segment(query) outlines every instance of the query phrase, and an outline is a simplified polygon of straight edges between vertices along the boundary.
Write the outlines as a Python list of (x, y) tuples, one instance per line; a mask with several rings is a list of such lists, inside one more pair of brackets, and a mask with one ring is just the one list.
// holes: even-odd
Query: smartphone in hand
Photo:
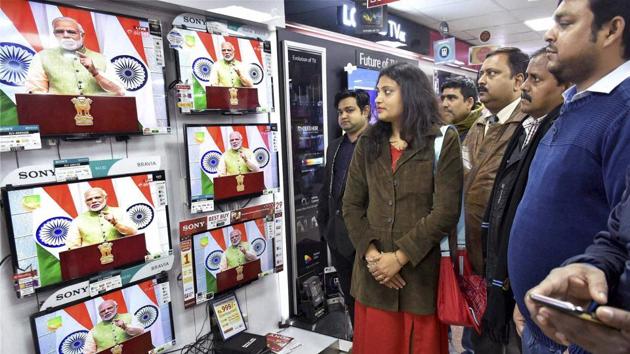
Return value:
[(596, 316), (595, 312), (591, 312), (586, 310), (580, 306), (576, 306), (570, 302), (561, 300), (546, 296), (534, 293), (529, 294), (530, 299), (539, 304), (559, 311), (573, 316), (581, 319), (596, 323), (603, 326), (610, 327), (602, 322)]

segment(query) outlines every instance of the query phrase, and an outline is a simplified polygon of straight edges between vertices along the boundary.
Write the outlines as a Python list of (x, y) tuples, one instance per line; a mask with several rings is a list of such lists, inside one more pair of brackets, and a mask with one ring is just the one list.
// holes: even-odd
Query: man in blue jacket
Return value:
[(574, 257), (565, 262), (566, 266), (554, 269), (545, 280), (528, 292), (552, 297), (586, 307), (590, 301), (610, 305), (599, 307), (596, 312), (597, 318), (610, 328), (574, 317), (537, 304), (527, 297), (525, 301), (532, 318), (549, 337), (567, 346), (574, 343), (591, 352), (611, 354), (620, 353), (630, 353), (630, 168), (626, 176), (626, 190), (621, 202), (614, 209), (609, 218), (607, 231), (602, 231), (596, 235), (594, 243), (586, 249), (585, 253)]
[[(630, 160), (630, 0), (563, 0), (554, 13), (556, 24), (546, 33), (548, 69), (562, 80), (576, 83), (564, 95), (565, 101), (560, 115), (540, 143), (532, 163), (524, 195), (515, 215), (508, 246), (508, 268), (512, 289), (519, 309), (526, 321), (522, 339), (524, 353), (562, 353), (565, 347), (547, 336), (531, 319), (524, 302), (526, 292), (544, 279), (552, 269), (558, 267), (567, 259), (580, 254), (593, 242), (593, 235), (605, 228), (610, 212), (619, 203), (625, 187), (623, 179)], [(571, 346), (569, 353), (583, 353), (582, 348)]]

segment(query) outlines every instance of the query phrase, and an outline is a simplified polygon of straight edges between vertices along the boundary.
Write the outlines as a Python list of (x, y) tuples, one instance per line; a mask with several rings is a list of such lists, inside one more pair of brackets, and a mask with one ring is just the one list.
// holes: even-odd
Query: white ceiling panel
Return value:
[(446, 21), (449, 25), (451, 34), (474, 45), (483, 44), (478, 38), (482, 30), (489, 30), (492, 37), (488, 43), (495, 44), (516, 46), (527, 52), (531, 52), (546, 45), (542, 37), (545, 31), (537, 32), (524, 25), (524, 21), (527, 20), (551, 16), (557, 5), (557, 0), (539, 0), (535, 1), (519, 0), (401, 0), (388, 5), (391, 12), (439, 31), (439, 22)]
[(492, 12), (502, 11), (504, 9), (497, 5), (491, 0), (478, 0), (474, 1), (462, 1), (455, 3), (432, 7), (426, 7), (421, 3), (415, 5), (413, 9), (418, 9), (423, 13), (437, 20), (452, 20), (480, 16)]
[(509, 13), (503, 12), (494, 12), (492, 13), (486, 13), (482, 15), (478, 16), (459, 19), (451, 21), (447, 21), (449, 25), (452, 30), (465, 30), (478, 28), (485, 25), (490, 25), (496, 26), (513, 24), (519, 21), (513, 17)]
[(511, 23), (502, 25), (488, 26), (484, 26), (477, 28), (466, 29), (466, 32), (471, 33), (476, 33), (475, 37), (485, 30), (490, 31), (491, 35), (499, 34), (504, 35), (525, 33), (528, 32), (532, 32), (532, 30), (522, 22), (518, 22), (516, 23)]
[(494, 0), (495, 3), (507, 10), (511, 10), (527, 8), (538, 8), (553, 12), (557, 4), (556, 0), (552, 1), (548, 1), (540, 0), (536, 1), (516, 0)]

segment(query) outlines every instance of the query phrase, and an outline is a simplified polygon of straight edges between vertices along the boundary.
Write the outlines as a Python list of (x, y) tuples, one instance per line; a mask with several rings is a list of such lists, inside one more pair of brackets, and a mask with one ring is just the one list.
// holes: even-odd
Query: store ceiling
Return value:
[[(557, 5), (558, 0), (432, 0), (401, 0), (388, 5), (388, 11), (429, 27), (438, 30), (441, 21), (446, 21), (450, 28), (451, 35), (475, 45), (486, 44), (493, 44), (518, 47), (529, 53), (545, 45), (543, 38), (545, 31), (535, 31), (525, 25), (523, 21), (541, 18), (550, 17)], [(479, 40), (479, 34), (486, 29), (491, 33), (491, 38), (488, 42), (484, 43)]]

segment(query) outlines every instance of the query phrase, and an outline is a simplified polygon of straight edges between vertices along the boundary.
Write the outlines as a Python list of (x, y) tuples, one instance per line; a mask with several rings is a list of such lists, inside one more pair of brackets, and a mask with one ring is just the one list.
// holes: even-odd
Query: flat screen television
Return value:
[(273, 203), (270, 203), (229, 212), (220, 213), (205, 217), (180, 222), (180, 239), (185, 307), (189, 307), (206, 301), (213, 298), (215, 294), (219, 294), (251, 282), (264, 275), (282, 270), (282, 241), (276, 241), (277, 228), (276, 221), (280, 214), (277, 214)]
[[(202, 112), (207, 110), (222, 111), (273, 112), (273, 84), (271, 62), (271, 49), (270, 42), (256, 39), (222, 35), (183, 29), (177, 29), (183, 39), (182, 47), (176, 51), (179, 79), (183, 83), (191, 86), (192, 96), (192, 112)], [(229, 90), (232, 86), (239, 89), (231, 97)], [(230, 98), (238, 100), (234, 106), (230, 105)], [(228, 54), (221, 51), (226, 48), (233, 51)], [(228, 61), (223, 58), (234, 57)]]
[(19, 297), (35, 290), (79, 279), (103, 272), (143, 263), (159, 255), (164, 255), (171, 250), (165, 175), (164, 171), (149, 172), (74, 181), (21, 186), (8, 186), (1, 189), (14, 268), (16, 289)]
[(376, 87), (379, 75), (379, 71), (362, 68), (357, 68), (351, 72), (347, 73), (347, 87), (351, 90), (360, 89), (364, 90), (369, 94), (370, 98), (371, 114), (370, 121), (371, 125), (375, 123), (377, 119), (375, 99), (376, 99)]
[[(73, 303), (34, 314), (30, 318), (32, 332), (36, 353), (40, 354), (57, 353), (114, 353), (114, 347), (118, 346), (123, 350), (118, 353), (146, 353), (150, 350), (163, 350), (175, 344), (170, 292), (168, 279), (164, 276), (146, 280), (111, 291), (90, 299), (77, 301)], [(124, 324), (127, 329), (123, 330), (114, 323)]]
[[(0, 8), (2, 27), (0, 46), (0, 127), (8, 126), (38, 124), (41, 137), (72, 137), (139, 134), (168, 126), (168, 120), (160, 33), (150, 30), (149, 19), (125, 16), (58, 4), (23, 0), (2, 1)], [(72, 101), (81, 97), (91, 100)]]
[[(279, 187), (278, 156), (276, 142), (279, 137), (276, 124), (250, 124), (246, 125), (185, 125), (185, 144), (187, 148), (188, 183), (189, 197), (192, 213), (212, 210), (214, 200), (243, 198), (262, 193), (277, 191)], [(245, 175), (243, 183), (241, 192), (231, 189), (239, 186), (235, 177), (240, 174)], [(235, 145), (234, 139), (241, 139)], [(233, 149), (241, 144), (238, 150)]]

